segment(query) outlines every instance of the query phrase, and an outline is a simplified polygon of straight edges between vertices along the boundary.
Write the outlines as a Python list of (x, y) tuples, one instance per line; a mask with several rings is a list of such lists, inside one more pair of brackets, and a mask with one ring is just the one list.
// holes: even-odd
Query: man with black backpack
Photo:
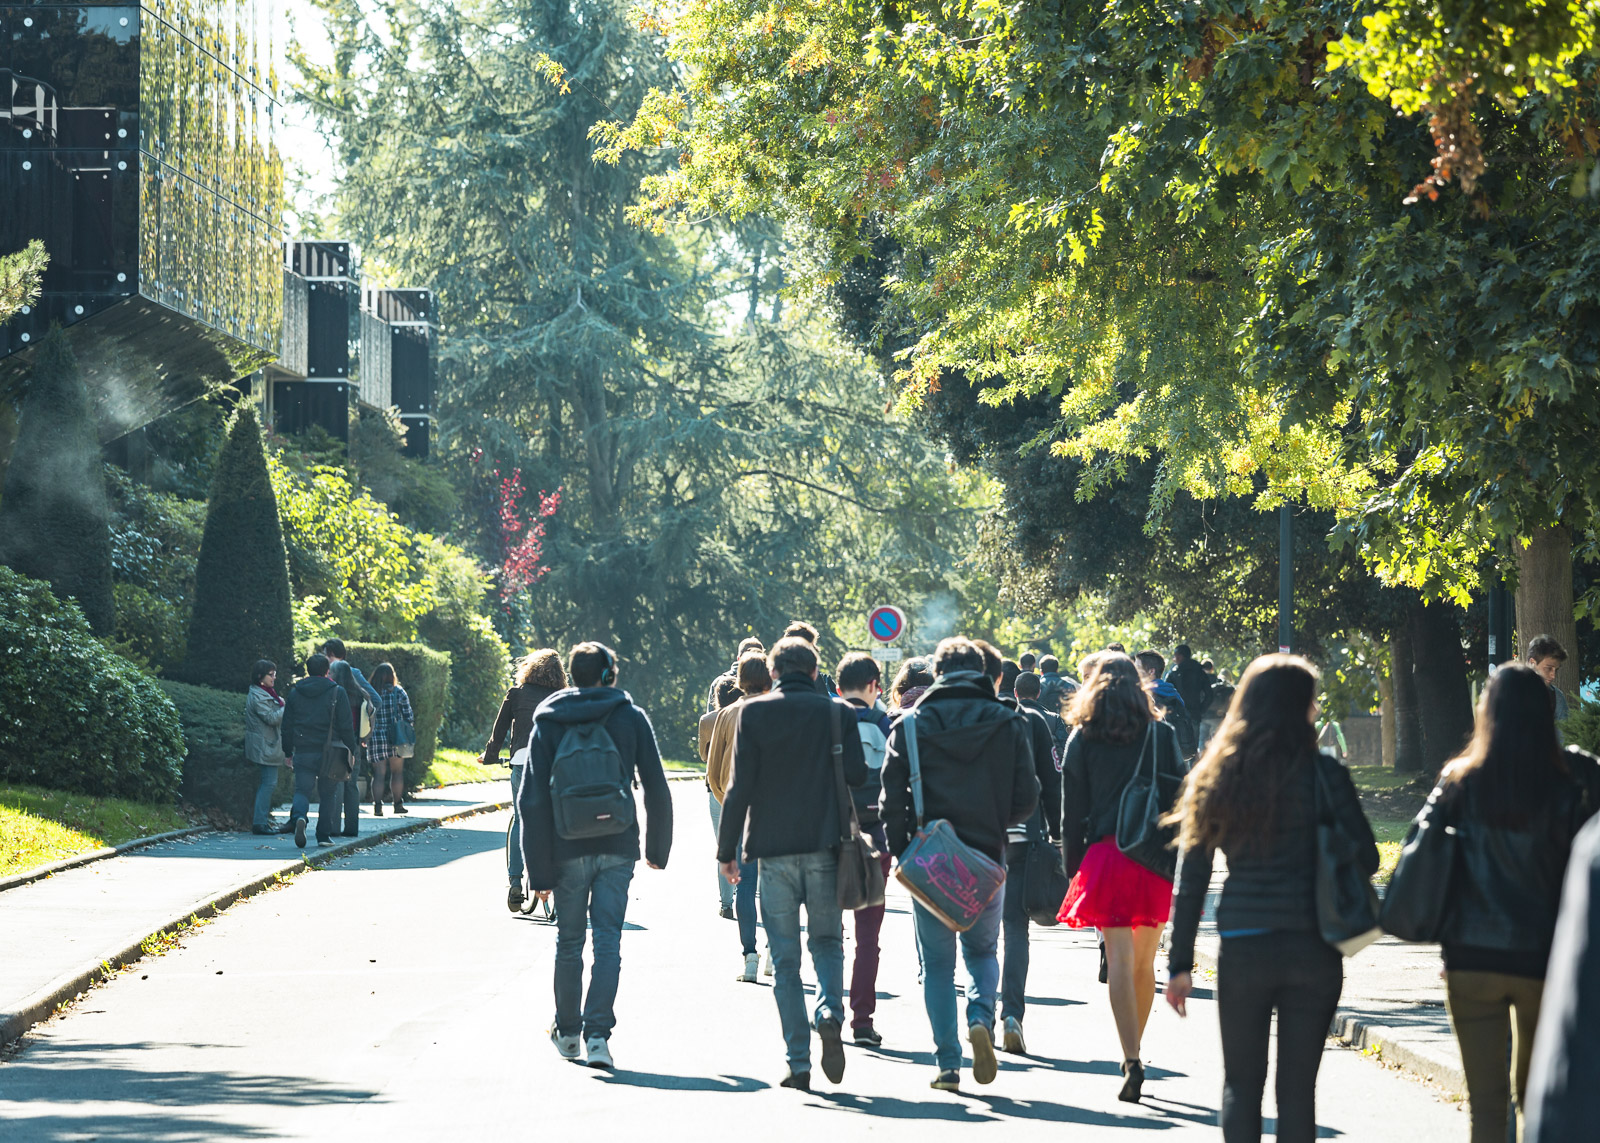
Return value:
[[(650, 719), (617, 685), (618, 669), (615, 654), (600, 642), (576, 644), (569, 655), (568, 674), (573, 686), (549, 697), (536, 713), (527, 766), (519, 794), (522, 844), (530, 885), (542, 898), (553, 894), (557, 920), (554, 986), (556, 1012), (549, 1036), (565, 1059), (577, 1060), (581, 1041), (589, 1067), (614, 1067), (609, 1049), (620, 970), (620, 940), (631, 881), (641, 849), (633, 784), (643, 787), (647, 820), (643, 855), (651, 869), (665, 868), (672, 840), (672, 804)], [(588, 996), (583, 996), (583, 947), (589, 930), (594, 935)]]
[[(881, 704), (881, 670), (874, 657), (864, 652), (850, 652), (837, 665), (836, 676), (841, 697), (851, 704), (868, 772), (867, 781), (851, 790), (861, 829), (873, 842), (886, 878), (891, 864), (880, 815), (881, 775), (891, 720)], [(857, 1045), (876, 1047), (883, 1043), (874, 1023), (880, 954), (880, 932), (886, 909), (882, 904), (854, 910), (855, 951), (849, 989), (852, 1039)]]
[[(768, 659), (777, 688), (765, 695), (746, 699), (738, 705), (732, 757), (733, 780), (724, 800), (717, 855), (726, 876), (737, 884), (741, 877), (737, 857), (759, 862), (761, 910), (774, 964), (774, 993), (786, 1046), (789, 1071), (780, 1086), (810, 1091), (811, 1032), (814, 1026), (822, 1042), (821, 1065), (830, 1082), (839, 1083), (844, 1074), (842, 912), (838, 895), (839, 850), (843, 831), (840, 780), (849, 788), (861, 786), (868, 776), (851, 706), (826, 695), (818, 686), (817, 654), (804, 637), (787, 637), (777, 642)], [(809, 1020), (801, 977), (801, 907), (805, 908), (807, 941), (817, 979), (817, 1004)]]

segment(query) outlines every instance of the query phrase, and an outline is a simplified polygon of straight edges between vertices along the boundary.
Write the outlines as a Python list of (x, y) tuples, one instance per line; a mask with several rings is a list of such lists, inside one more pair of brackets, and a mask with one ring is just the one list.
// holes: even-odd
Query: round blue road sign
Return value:
[(882, 643), (892, 643), (904, 633), (906, 626), (906, 615), (897, 607), (885, 605), (873, 609), (868, 616), (869, 631), (872, 637)]

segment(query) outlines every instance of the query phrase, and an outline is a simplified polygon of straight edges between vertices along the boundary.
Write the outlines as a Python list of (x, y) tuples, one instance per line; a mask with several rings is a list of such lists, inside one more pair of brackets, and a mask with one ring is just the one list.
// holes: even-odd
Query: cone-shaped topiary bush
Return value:
[(56, 597), (75, 600), (95, 635), (112, 635), (115, 616), (107, 497), (96, 425), (78, 365), (58, 326), (41, 342), (20, 415), (17, 443), (8, 468), (0, 504), (0, 561), (25, 576), (47, 582)]
[(287, 560), (277, 504), (268, 473), (259, 425), (252, 404), (240, 405), (215, 467), (197, 566), (194, 605), (188, 636), (188, 654), (179, 676), (189, 682), (235, 692), (248, 690), (252, 665), (262, 657), (276, 662), (285, 685), (293, 673), (293, 632)]

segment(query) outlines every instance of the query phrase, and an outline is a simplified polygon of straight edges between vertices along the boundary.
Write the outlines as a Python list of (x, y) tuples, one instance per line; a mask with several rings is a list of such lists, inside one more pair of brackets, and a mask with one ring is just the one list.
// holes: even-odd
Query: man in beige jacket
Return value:
[[(707, 781), (714, 797), (720, 804), (732, 782), (732, 755), (740, 701), (771, 691), (772, 681), (766, 658), (761, 652), (751, 652), (741, 657), (737, 666), (737, 677), (741, 699), (717, 712), (706, 751)], [(743, 970), (735, 979), (746, 982), (756, 982), (760, 968), (756, 948), (758, 863), (740, 861), (740, 882), (735, 889), (735, 911), (738, 922), (744, 961)], [(770, 956), (764, 970), (769, 976), (772, 972)]]

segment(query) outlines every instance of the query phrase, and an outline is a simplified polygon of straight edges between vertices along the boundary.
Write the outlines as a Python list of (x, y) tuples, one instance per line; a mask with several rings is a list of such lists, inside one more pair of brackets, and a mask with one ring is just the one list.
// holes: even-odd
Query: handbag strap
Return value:
[(851, 842), (861, 831), (853, 800), (849, 795), (843, 769), (842, 718), (842, 713), (839, 702), (829, 699), (831, 752), (839, 811), (842, 845)]
[(924, 827), (924, 801), (916, 727), (916, 715), (914, 709), (908, 709), (901, 715), (901, 725), (903, 729), (906, 749), (911, 791), (918, 830)]
[(324, 747), (325, 751), (332, 748), (334, 744), (337, 709), (338, 687), (332, 693), (332, 699), (330, 703), (328, 732)]

